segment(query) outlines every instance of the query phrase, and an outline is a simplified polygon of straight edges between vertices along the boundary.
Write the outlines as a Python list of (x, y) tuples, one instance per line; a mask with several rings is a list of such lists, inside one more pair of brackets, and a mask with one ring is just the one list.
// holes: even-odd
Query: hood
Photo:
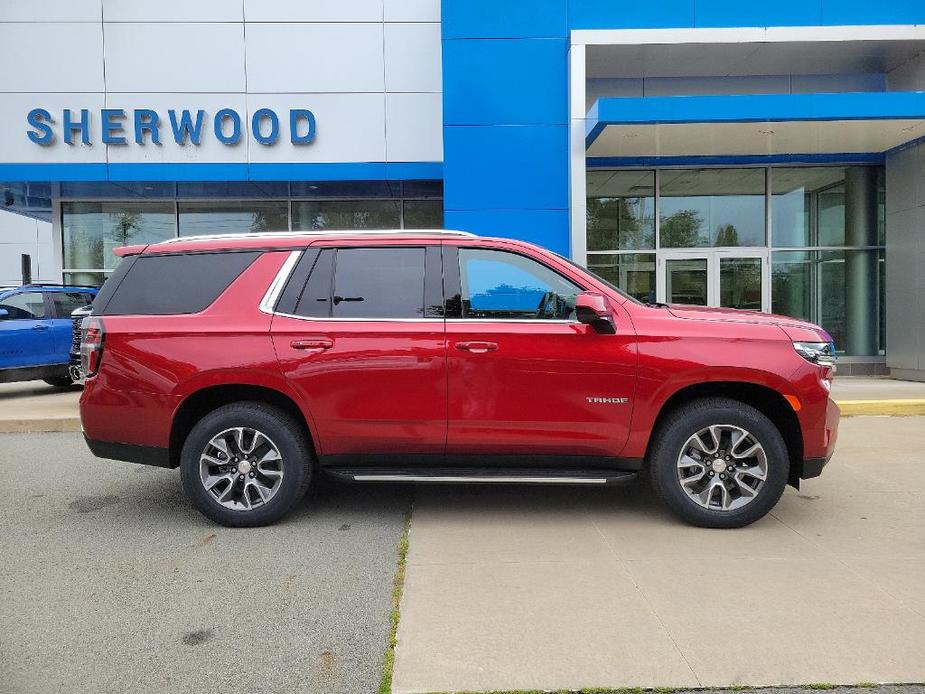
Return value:
[(778, 326), (793, 339), (798, 340), (813, 339), (814, 335), (829, 343), (831, 338), (825, 330), (813, 323), (786, 316), (750, 310), (672, 304), (668, 306), (668, 311), (674, 316), (681, 319), (746, 323)]

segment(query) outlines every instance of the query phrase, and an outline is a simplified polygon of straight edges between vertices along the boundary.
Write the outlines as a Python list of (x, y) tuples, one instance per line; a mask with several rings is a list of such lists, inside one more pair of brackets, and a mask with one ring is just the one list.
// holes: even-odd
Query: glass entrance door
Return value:
[(696, 251), (663, 251), (659, 260), (657, 271), (658, 300), (666, 303), (710, 306), (754, 310), (769, 310), (768, 271), (767, 252), (763, 250), (748, 251), (732, 250), (700, 250)]

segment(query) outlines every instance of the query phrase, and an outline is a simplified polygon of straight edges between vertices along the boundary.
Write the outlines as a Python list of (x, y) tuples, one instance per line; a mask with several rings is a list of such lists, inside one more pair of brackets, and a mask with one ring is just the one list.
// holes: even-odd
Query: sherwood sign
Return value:
[[(152, 144), (160, 145), (171, 137), (179, 145), (199, 145), (209, 130), (221, 144), (231, 146), (238, 144), (243, 138), (242, 116), (232, 108), (221, 108), (210, 117), (203, 109), (194, 111), (169, 109), (164, 120), (156, 110), (141, 108), (127, 113), (124, 109), (105, 108), (93, 113), (88, 109), (64, 109), (59, 121), (46, 108), (33, 108), (25, 118), (30, 128), (26, 133), (30, 141), (41, 146), (52, 146), (59, 138), (69, 145), (79, 142), (90, 146), (98, 135), (104, 145), (127, 145), (130, 135), (138, 145)], [(257, 143), (268, 146), (276, 144), (281, 138), (281, 120), (276, 112), (268, 108), (261, 108), (252, 113), (249, 133)], [(308, 109), (290, 109), (288, 115), (288, 140), (295, 145), (309, 144), (315, 139), (316, 125), (314, 114)]]

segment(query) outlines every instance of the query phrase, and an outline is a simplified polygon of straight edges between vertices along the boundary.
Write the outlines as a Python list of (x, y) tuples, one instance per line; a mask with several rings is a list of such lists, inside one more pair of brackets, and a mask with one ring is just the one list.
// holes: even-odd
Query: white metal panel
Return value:
[(245, 90), (244, 58), (244, 28), (242, 23), (106, 23), (105, 28), (106, 52), (106, 89), (111, 92), (233, 92)]
[(430, 94), (388, 93), (386, 97), (386, 128), (387, 160), (397, 162), (420, 161), (443, 161), (443, 144), (442, 95), (437, 93)]
[(386, 90), (392, 92), (441, 92), (442, 73), (441, 62), (441, 42), (440, 25), (433, 23), (393, 23), (385, 25), (385, 50)]
[(376, 22), (383, 20), (383, 0), (244, 0), (245, 19), (250, 22)]
[[(99, 144), (99, 111), (103, 106), (104, 98), (102, 93), (60, 94), (0, 94), (0, 159), (5, 163), (81, 163), (105, 162), (105, 148)], [(63, 142), (61, 126), (64, 108), (69, 108), (75, 112), (74, 117), (78, 119), (80, 109), (85, 108), (90, 111), (90, 133), (92, 145), (83, 145), (77, 135), (75, 144), (69, 146)], [(52, 145), (40, 146), (29, 140), (26, 133), (30, 129), (26, 120), (27, 113), (35, 107), (44, 108), (50, 112), (54, 120), (55, 139)]]
[(384, 88), (383, 51), (383, 24), (377, 23), (330, 24), (247, 24), (247, 71), (248, 91), (274, 93), (329, 92), (382, 92)]
[[(255, 163), (268, 162), (385, 162), (385, 117), (384, 94), (367, 94), (247, 95), (248, 114), (262, 107), (273, 109), (280, 115), (281, 137), (277, 144), (267, 146), (251, 141), (249, 147), (250, 161)], [(293, 146), (289, 141), (288, 115), (291, 108), (306, 108), (312, 111), (316, 119), (316, 137), (313, 143)]]
[(154, 2), (140, 2), (136, 0), (103, 0), (103, 21), (132, 22), (214, 22), (243, 21), (244, 16), (242, 3), (225, 0), (158, 0)]
[(101, 0), (41, 0), (41, 2), (34, 0), (0, 0), (0, 22), (6, 21), (65, 22), (92, 21), (100, 22), (101, 10)]
[[(107, 108), (123, 108), (127, 113), (125, 133), (128, 145), (106, 145), (109, 163), (126, 163), (209, 162), (214, 163), (247, 162), (247, 148), (254, 145), (250, 137), (250, 122), (246, 109), (246, 101), (243, 94), (226, 93), (222, 94), (206, 93), (174, 95), (166, 94), (119, 93), (106, 95)], [(198, 146), (192, 144), (178, 145), (174, 139), (168, 112), (171, 108), (176, 110), (178, 119), (183, 109), (189, 109), (194, 120), (198, 109), (204, 110), (201, 140)], [(241, 116), (242, 136), (240, 142), (234, 145), (224, 145), (214, 135), (214, 115), (222, 108), (232, 108)], [(132, 111), (137, 108), (149, 108), (155, 110), (160, 118), (159, 132), (161, 145), (151, 143), (149, 134), (145, 134), (145, 145), (134, 143), (133, 116)]]
[(103, 45), (101, 24), (83, 23), (0, 23), (0, 65), (3, 69), (0, 92), (90, 92), (103, 90), (102, 65)]
[(623, 157), (665, 156), (804, 154), (857, 153), (882, 152), (925, 135), (925, 120), (857, 120), (843, 121), (752, 123), (705, 123), (608, 126), (588, 151), (588, 156)]
[(440, 0), (385, 0), (384, 15), (386, 22), (441, 22), (441, 11)]

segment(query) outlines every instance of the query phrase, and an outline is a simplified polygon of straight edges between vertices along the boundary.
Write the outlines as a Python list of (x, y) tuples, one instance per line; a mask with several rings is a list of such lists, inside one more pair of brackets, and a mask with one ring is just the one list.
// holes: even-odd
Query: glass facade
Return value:
[[(78, 199), (87, 193), (79, 183), (63, 186), (61, 208), (64, 280), (76, 284), (100, 285), (119, 261), (112, 251), (118, 246), (154, 243), (179, 236), (222, 233), (249, 233), (275, 231), (329, 231), (350, 229), (443, 228), (442, 181), (345, 181), (340, 182), (215, 182), (114, 184), (102, 200)], [(126, 193), (147, 199), (140, 201), (115, 198)]]
[(885, 196), (883, 167), (869, 166), (770, 167), (587, 171), (587, 265), (591, 270), (641, 300), (768, 310), (818, 323), (831, 334), (840, 353), (852, 356), (882, 356), (885, 347), (884, 292)]

